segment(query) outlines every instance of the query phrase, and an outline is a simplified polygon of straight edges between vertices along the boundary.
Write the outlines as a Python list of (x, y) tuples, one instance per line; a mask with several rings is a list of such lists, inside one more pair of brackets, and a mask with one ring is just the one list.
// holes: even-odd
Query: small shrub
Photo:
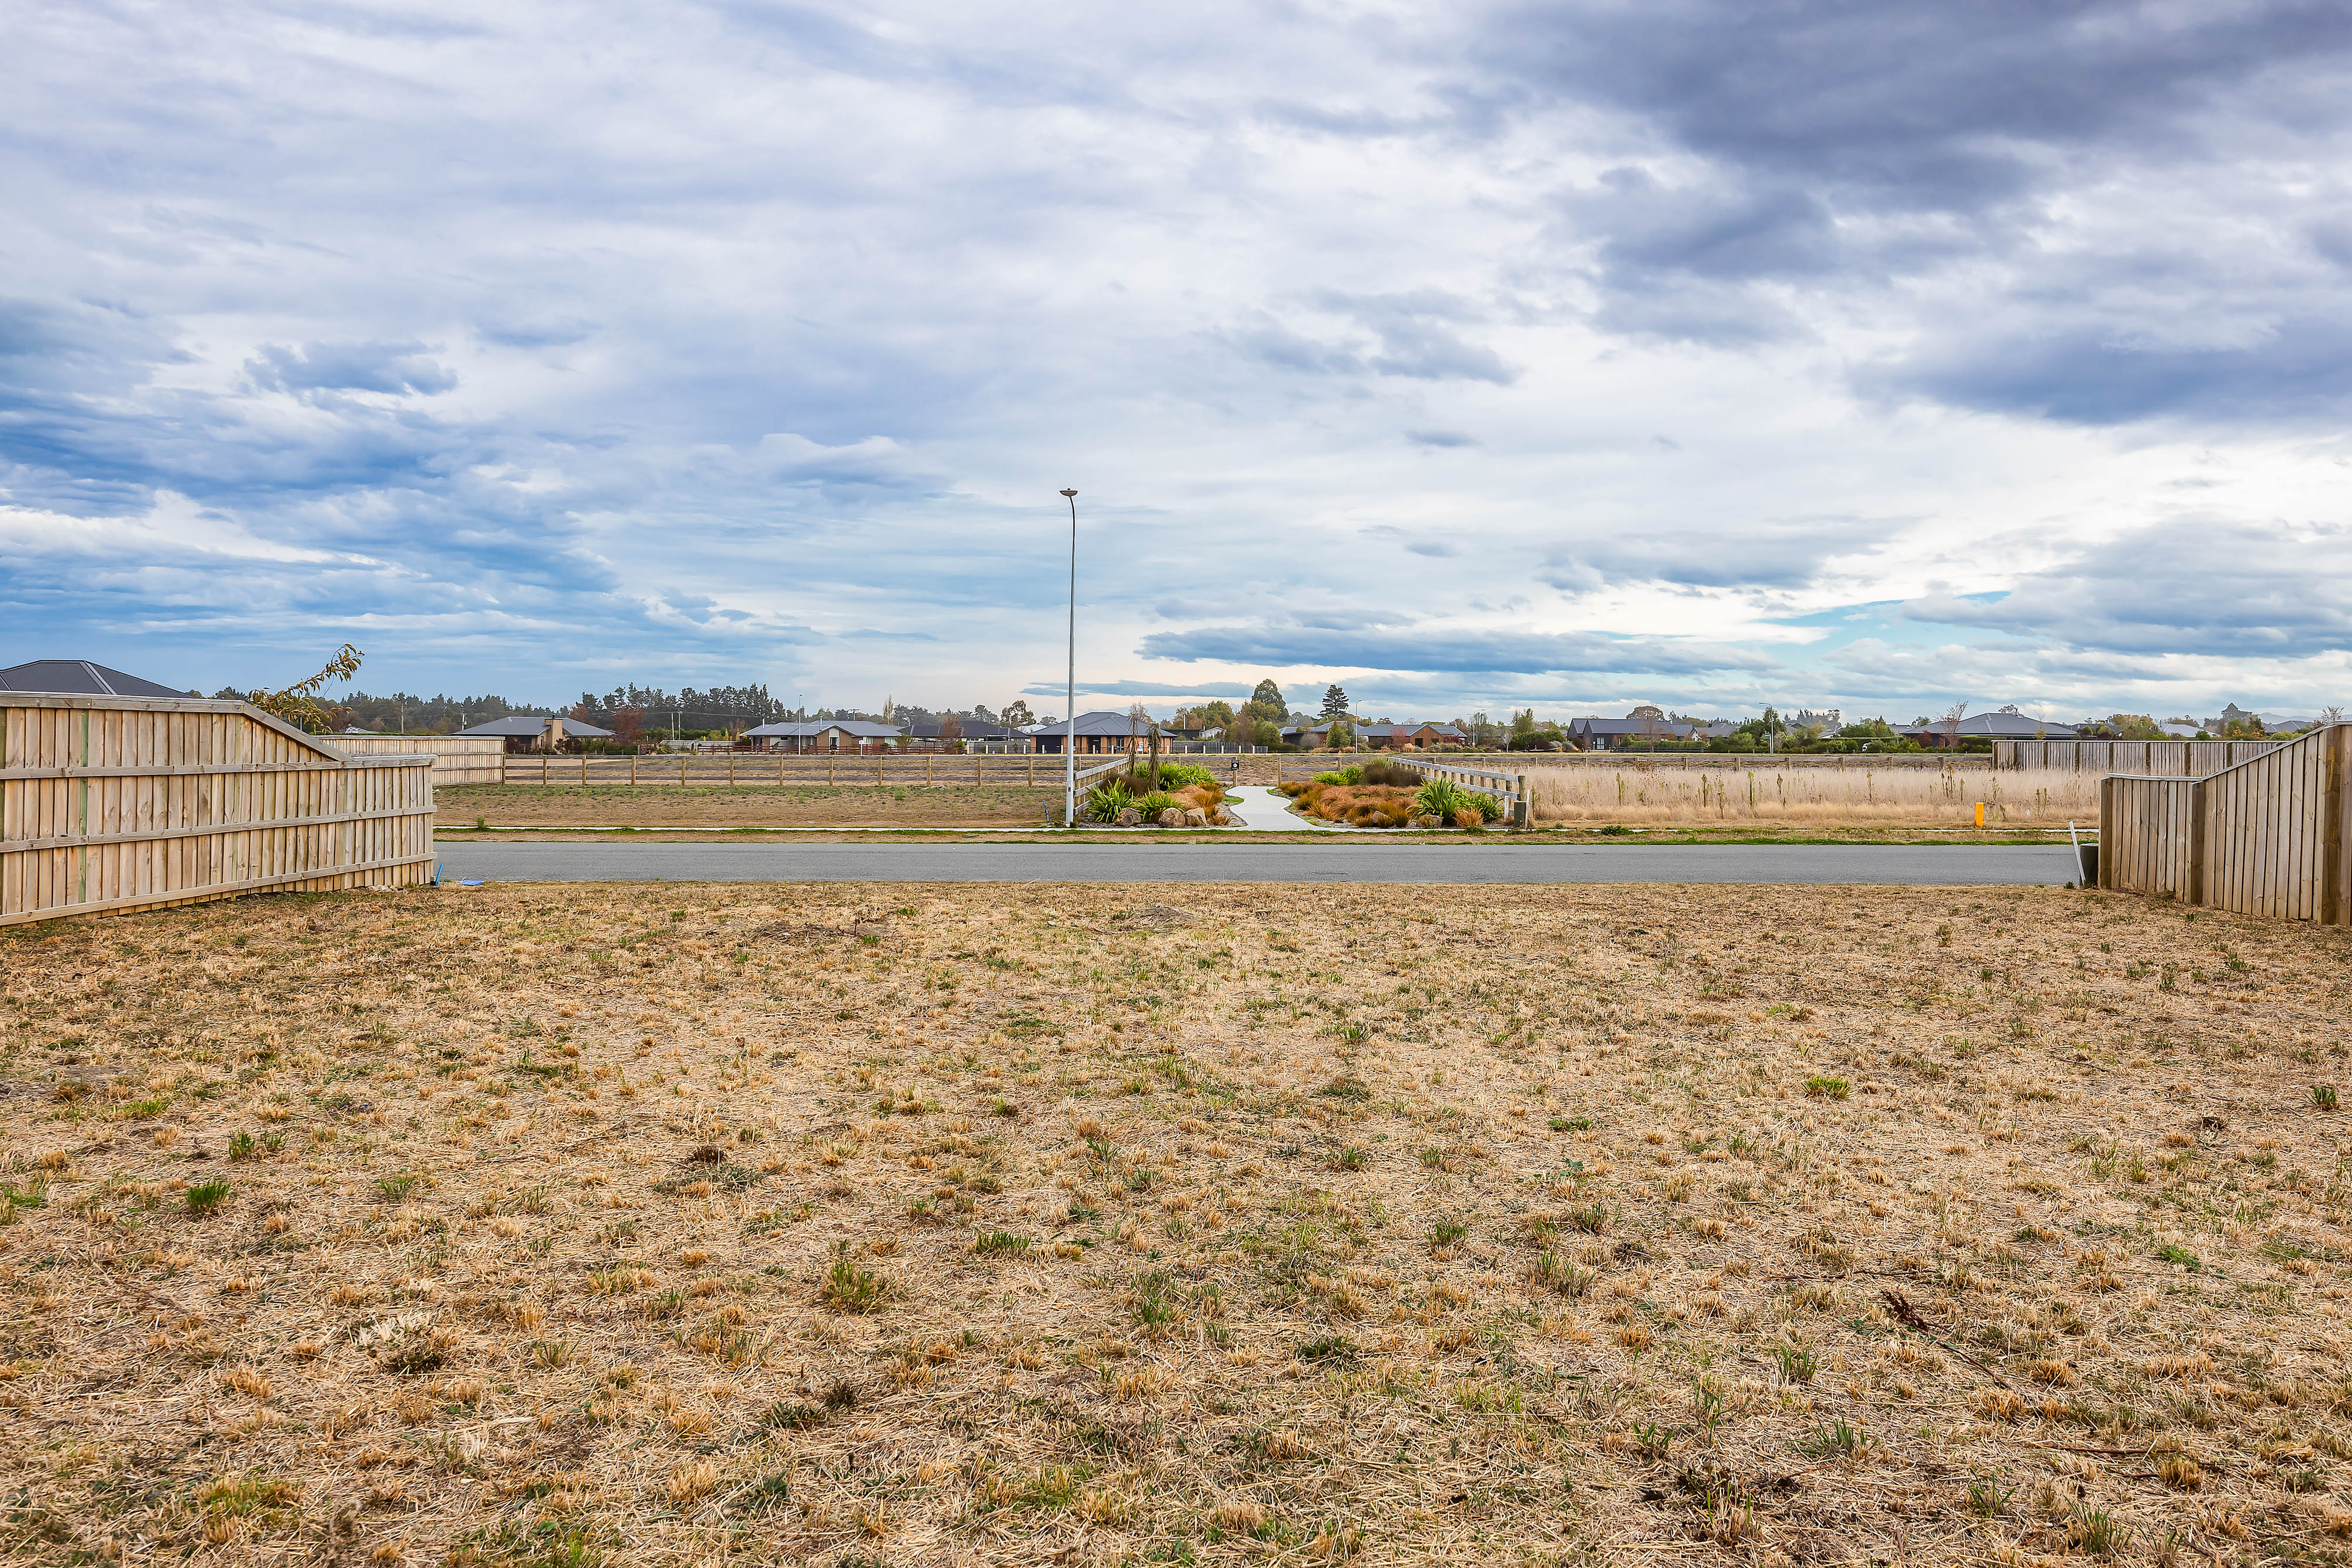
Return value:
[(974, 1239), (973, 1251), (983, 1256), (1011, 1256), (1027, 1251), (1033, 1244), (1031, 1237), (1018, 1235), (1000, 1228), (982, 1232)]
[(1454, 1219), (1444, 1219), (1437, 1222), (1431, 1229), (1429, 1240), (1432, 1248), (1442, 1248), (1455, 1245), (1468, 1235), (1468, 1227), (1461, 1221)]
[(1120, 812), (1136, 803), (1136, 798), (1124, 779), (1112, 779), (1096, 786), (1087, 792), (1082, 806), (1082, 816), (1085, 820), (1101, 822), (1114, 822)]
[(1845, 1101), (1850, 1095), (1850, 1083), (1843, 1079), (1817, 1074), (1806, 1078), (1803, 1088), (1807, 1097)]
[(212, 1215), (226, 1202), (231, 1192), (231, 1186), (226, 1179), (215, 1178), (189, 1187), (184, 1194), (184, 1202), (189, 1215), (204, 1218)]
[(2323, 1112), (2334, 1112), (2338, 1109), (2338, 1092), (2333, 1085), (2314, 1085), (2312, 1093), (2315, 1108)]

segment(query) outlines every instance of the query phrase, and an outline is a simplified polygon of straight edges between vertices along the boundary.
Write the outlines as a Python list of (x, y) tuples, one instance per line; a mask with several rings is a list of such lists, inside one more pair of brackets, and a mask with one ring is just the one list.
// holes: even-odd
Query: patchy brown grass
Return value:
[(14, 932), (1, 939), (1, 1539), (9, 1560), (526, 1563), (1618, 1560), (1664, 1549), (1711, 1561), (2341, 1561), (2352, 1528), (2347, 1129), (2312, 1091), (2343, 1082), (2352, 947), (2342, 936), (2060, 891), (1727, 888), (506, 887), (249, 902)]

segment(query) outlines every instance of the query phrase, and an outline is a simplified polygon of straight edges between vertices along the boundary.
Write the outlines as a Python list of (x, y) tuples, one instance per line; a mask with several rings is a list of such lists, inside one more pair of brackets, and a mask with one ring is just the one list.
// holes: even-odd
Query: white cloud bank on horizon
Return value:
[(20, 8), (0, 23), (19, 89), (0, 111), (13, 227), (0, 237), (0, 660), (81, 655), (206, 689), (299, 674), (344, 637), (369, 650), (362, 683), (554, 700), (615, 684), (755, 681), (814, 703), (999, 703), (1061, 679), (1066, 484), (1082, 491), (1080, 680), (1102, 692), (1213, 695), (1273, 673), (1296, 697), (1332, 679), (1388, 711), (1831, 703), (1903, 718), (1960, 696), (2053, 711), (2318, 706), (2352, 692), (2352, 560), (2344, 493), (2352, 380), (2351, 13), (2317, 4), (1987, 7), (1851, 2), (1215, 7), (1159, 16), (1055, 6), (352, 6), (300, 15), (235, 2), (201, 12)]

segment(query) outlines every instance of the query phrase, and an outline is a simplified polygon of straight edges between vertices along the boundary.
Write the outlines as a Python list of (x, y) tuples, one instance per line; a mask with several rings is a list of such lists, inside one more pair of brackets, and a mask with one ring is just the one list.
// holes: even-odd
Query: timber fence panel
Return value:
[(2245, 755), (2210, 773), (2187, 777), (2108, 776), (2101, 785), (2101, 885), (2235, 913), (2334, 925), (2352, 924), (2352, 873), (2345, 850), (2352, 830), (2352, 725), (2326, 726), (2290, 741), (2227, 743)]
[(1999, 772), (2038, 768), (2137, 777), (2209, 777), (2294, 743), (2277, 740), (2191, 740), (2129, 741), (2060, 739), (1994, 742), (1993, 765)]
[(329, 889), (426, 882), (432, 867), (432, 760), (415, 754), (354, 757), (237, 702), (0, 694), (0, 925), (88, 914), (159, 907), (252, 891)]
[(506, 753), (504, 738), (494, 736), (334, 736), (325, 737), (339, 750), (353, 756), (424, 755), (432, 758), (432, 781), (436, 789), (465, 785), (495, 785), (506, 782)]

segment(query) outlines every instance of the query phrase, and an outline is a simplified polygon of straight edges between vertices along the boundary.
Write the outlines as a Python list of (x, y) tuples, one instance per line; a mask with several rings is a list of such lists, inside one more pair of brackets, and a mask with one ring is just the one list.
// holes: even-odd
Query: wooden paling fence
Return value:
[(261, 891), (316, 891), (430, 882), (433, 869), (431, 758), (417, 755), (352, 757), (246, 704), (193, 699), (152, 699), (0, 693), (0, 925), (80, 915), (147, 909)]
[(2157, 896), (2224, 911), (2336, 925), (2352, 924), (2352, 870), (2347, 870), (2345, 843), (2352, 832), (2352, 725), (2329, 725), (2204, 778), (2114, 775), (2101, 780), (2098, 882), (2102, 888)]
[(500, 784), (506, 781), (508, 762), (504, 738), (495, 736), (336, 736), (325, 737), (340, 751), (352, 756), (424, 755), (432, 758), (432, 783), (437, 789), (459, 785)]
[[(838, 755), (744, 752), (700, 756), (674, 754), (632, 757), (519, 754), (506, 758), (503, 782), (509, 785), (763, 787), (963, 785), (1043, 787), (1057, 785), (1064, 779), (1064, 760), (1059, 755)], [(1081, 774), (1126, 766), (1126, 752), (1107, 755), (1080, 753), (1077, 759)]]
[(2000, 770), (2039, 769), (2159, 777), (2208, 777), (2270, 752), (2287, 743), (2277, 740), (2182, 740), (2144, 741), (2055, 739), (1994, 741), (1994, 764)]

